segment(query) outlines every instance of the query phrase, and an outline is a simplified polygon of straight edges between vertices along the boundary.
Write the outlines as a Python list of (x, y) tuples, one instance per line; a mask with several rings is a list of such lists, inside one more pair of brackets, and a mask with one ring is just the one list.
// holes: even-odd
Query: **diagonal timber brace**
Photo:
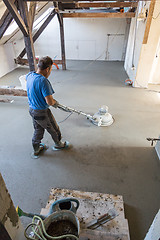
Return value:
[[(33, 37), (33, 41), (34, 43), (37, 39), (45, 29), (50, 22), (53, 18), (55, 16), (56, 12), (57, 11), (53, 10), (41, 26), (34, 35)], [(18, 57), (23, 58), (26, 53), (26, 49), (25, 47)]]
[(22, 18), (19, 14), (17, 9), (14, 3), (8, 0), (3, 0), (4, 3), (12, 15), (15, 20), (17, 24), (21, 30), (23, 32), (24, 36), (28, 36), (28, 30)]

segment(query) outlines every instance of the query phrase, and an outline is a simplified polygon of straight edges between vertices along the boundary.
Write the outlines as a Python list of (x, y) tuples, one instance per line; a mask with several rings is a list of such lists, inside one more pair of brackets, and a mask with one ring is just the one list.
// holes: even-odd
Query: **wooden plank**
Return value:
[(0, 221), (0, 239), (3, 240), (12, 240), (9, 235), (6, 229), (2, 223)]
[[(16, 64), (23, 65), (29, 66), (27, 65), (29, 65), (28, 60), (29, 59), (24, 59), (23, 57), (23, 59), (19, 57), (16, 59), (14, 59)], [(62, 64), (62, 60), (53, 60), (54, 63), (58, 64)], [(38, 63), (38, 59), (36, 59), (36, 63)]]
[(94, 240), (100, 239), (103, 240), (118, 240), (116, 239), (123, 240), (128, 240), (128, 236), (123, 234), (112, 234), (112, 235), (106, 232), (93, 230), (86, 229), (82, 229), (80, 232), (79, 240), (89, 240), (87, 239)]
[(24, 35), (25, 46), (28, 60), (29, 64), (30, 71), (35, 71), (37, 67), (37, 66), (35, 58), (35, 54), (32, 35), (31, 23), (29, 19), (28, 8), (27, 3), (20, 0), (18, 0), (19, 3), (20, 13), (24, 21), (24, 22), (28, 29), (29, 35), (27, 36)]
[(121, 8), (125, 7), (129, 7), (133, 8), (137, 7), (138, 3), (139, 2), (110, 2), (112, 3), (104, 2), (77, 2), (75, 3), (62, 3), (62, 10), (67, 9), (77, 9), (88, 8), (92, 7), (93, 8), (100, 8), (98, 7), (103, 8), (101, 7), (106, 8), (108, 8), (123, 7)]
[(151, 0), (150, 7), (149, 6), (149, 11), (147, 19), (145, 31), (143, 40), (143, 44), (147, 44), (149, 34), (150, 30), (150, 28), (152, 20), (154, 9), (156, 0)]
[[(73, 3), (74, 2), (78, 2), (79, 0), (56, 0), (55, 2), (69, 2)], [(35, 1), (35, 0), (22, 0), (25, 2), (30, 2)], [(36, 0), (38, 2), (44, 2), (44, 0)], [(94, 1), (100, 1), (104, 2), (104, 0), (91, 0)], [(46, 2), (53, 2), (53, 0), (49, 0)], [(122, 0), (119, 2), (124, 2), (127, 0)], [(132, 2), (137, 2), (137, 0), (133, 0)], [(80, 1), (80, 2), (85, 1), (87, 0), (80, 0)], [(113, 2), (113, 0), (106, 0), (109, 1)]]
[[(79, 8), (75, 6), (77, 5), (74, 3), (61, 3), (61, 9), (59, 8), (61, 10), (70, 9), (74, 9)], [(59, 5), (59, 4), (58, 3), (58, 5)]]
[[(95, 230), (99, 232), (97, 234), (104, 232), (106, 233), (106, 236), (122, 236), (126, 237), (122, 240), (130, 240), (129, 233), (128, 222), (125, 218), (124, 211), (124, 206), (123, 197), (119, 195), (115, 195), (102, 193), (90, 192), (86, 192), (75, 190), (55, 188), (52, 188), (50, 194), (47, 204), (45, 208), (41, 209), (41, 214), (46, 216), (49, 212), (50, 207), (52, 203), (59, 199), (68, 198), (76, 198), (80, 204), (76, 214), (80, 222), (80, 228), (82, 233), (83, 230), (85, 234), (87, 224), (91, 221), (94, 220), (105, 213), (107, 213), (110, 209), (114, 209), (117, 213), (116, 218), (100, 226)], [(95, 238), (93, 235), (92, 238), (87, 237), (92, 240), (98, 240), (102, 238), (100, 237)], [(92, 230), (87, 230), (87, 236), (89, 233), (90, 237), (93, 230)], [(86, 237), (82, 240), (87, 240), (86, 235), (82, 235), (82, 237)], [(121, 239), (120, 237), (116, 239)]]
[[(33, 37), (33, 41), (34, 43), (37, 39), (48, 25), (51, 20), (52, 20), (56, 13), (55, 10), (53, 10), (41, 26), (34, 35)], [(20, 58), (23, 58), (26, 53), (26, 50), (25, 47), (19, 55)]]
[(89, 12), (85, 13), (76, 12), (74, 13), (63, 13), (63, 17), (66, 18), (131, 18), (135, 17), (135, 13), (134, 12), (120, 13), (116, 13), (100, 12), (102, 13), (96, 12), (98, 13), (92, 12), (93, 13)]
[(103, 2), (88, 2), (90, 3), (86, 2), (88, 3), (84, 2), (78, 2), (74, 4), (76, 5), (75, 6), (78, 8), (83, 8), (96, 7), (94, 8), (102, 7), (107, 8), (122, 7), (137, 7), (138, 3), (139, 2), (113, 2), (109, 3), (105, 2), (101, 3)]
[(61, 14), (57, 13), (58, 18), (60, 26), (60, 31), (61, 45), (61, 50), (62, 64), (62, 69), (65, 70), (66, 70), (66, 66), (65, 51), (65, 47), (64, 34), (63, 19), (63, 14)]
[(6, 95), (21, 96), (27, 96), (27, 92), (25, 90), (21, 89), (10, 88), (6, 88), (0, 87), (0, 95)]
[(16, 4), (14, 4), (9, 0), (3, 0), (4, 3), (12, 15), (16, 22), (19, 27), (25, 36), (28, 36), (28, 29), (27, 29), (25, 24), (23, 20), (19, 14), (17, 9), (15, 5)]

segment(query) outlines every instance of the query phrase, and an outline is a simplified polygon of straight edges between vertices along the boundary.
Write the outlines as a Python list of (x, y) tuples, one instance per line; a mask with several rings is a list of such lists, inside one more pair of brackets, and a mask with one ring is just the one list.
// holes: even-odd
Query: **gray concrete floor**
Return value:
[[(125, 213), (129, 223), (131, 240), (143, 240), (160, 205), (160, 165), (155, 150), (146, 139), (148, 137), (158, 137), (160, 130), (160, 99), (154, 90), (159, 91), (160, 86), (152, 86), (148, 89), (136, 89), (125, 85), (124, 82), (127, 76), (124, 70), (122, 62), (102, 62), (80, 61), (69, 61), (67, 64), (68, 71), (64, 71), (53, 69), (50, 80), (56, 92), (55, 97), (59, 102), (91, 114), (95, 113), (101, 105), (108, 105), (110, 113), (114, 115), (115, 121), (111, 127), (102, 128), (95, 126), (82, 116), (74, 114), (60, 125), (63, 137), (73, 144), (73, 148), (68, 151), (53, 152), (50, 147), (39, 159), (33, 160), (30, 156), (32, 151), (31, 140), (33, 131), (32, 122), (28, 112), (28, 107), (27, 98), (23, 97), (1, 96), (1, 98), (7, 98), (16, 100), (12, 103), (0, 103), (0, 110), (1, 114), (0, 121), (1, 128), (0, 141), (0, 170), (13, 200), (14, 204), (19, 206), (25, 211), (38, 213), (46, 205), (50, 190), (53, 187), (75, 189), (85, 191), (91, 191), (115, 194), (119, 194), (123, 196), (125, 205)], [(0, 85), (19, 85), (18, 77), (23, 74), (28, 72), (28, 68), (19, 68), (4, 77), (0, 80)], [(68, 114), (59, 110), (52, 108), (53, 113), (58, 122), (66, 118)], [(44, 142), (51, 146), (53, 143), (51, 137), (45, 132)], [(22, 222), (26, 225), (28, 220), (22, 217)]]

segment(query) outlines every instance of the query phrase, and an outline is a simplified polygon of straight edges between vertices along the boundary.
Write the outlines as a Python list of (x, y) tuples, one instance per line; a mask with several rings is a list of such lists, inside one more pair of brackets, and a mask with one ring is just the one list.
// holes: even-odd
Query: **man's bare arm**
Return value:
[(49, 95), (45, 97), (45, 99), (48, 105), (53, 106), (57, 104), (57, 101), (51, 96), (53, 95)]

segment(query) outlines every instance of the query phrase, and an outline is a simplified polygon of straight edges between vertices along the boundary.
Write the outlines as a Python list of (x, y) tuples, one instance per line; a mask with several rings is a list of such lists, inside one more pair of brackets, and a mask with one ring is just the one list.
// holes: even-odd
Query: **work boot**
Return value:
[(56, 142), (52, 149), (55, 150), (59, 150), (64, 149), (69, 147), (69, 142), (67, 141), (64, 142), (60, 141), (57, 143)]
[(39, 144), (33, 144), (34, 152), (34, 156), (38, 156), (42, 150), (44, 150), (48, 149), (47, 145), (41, 143)]

